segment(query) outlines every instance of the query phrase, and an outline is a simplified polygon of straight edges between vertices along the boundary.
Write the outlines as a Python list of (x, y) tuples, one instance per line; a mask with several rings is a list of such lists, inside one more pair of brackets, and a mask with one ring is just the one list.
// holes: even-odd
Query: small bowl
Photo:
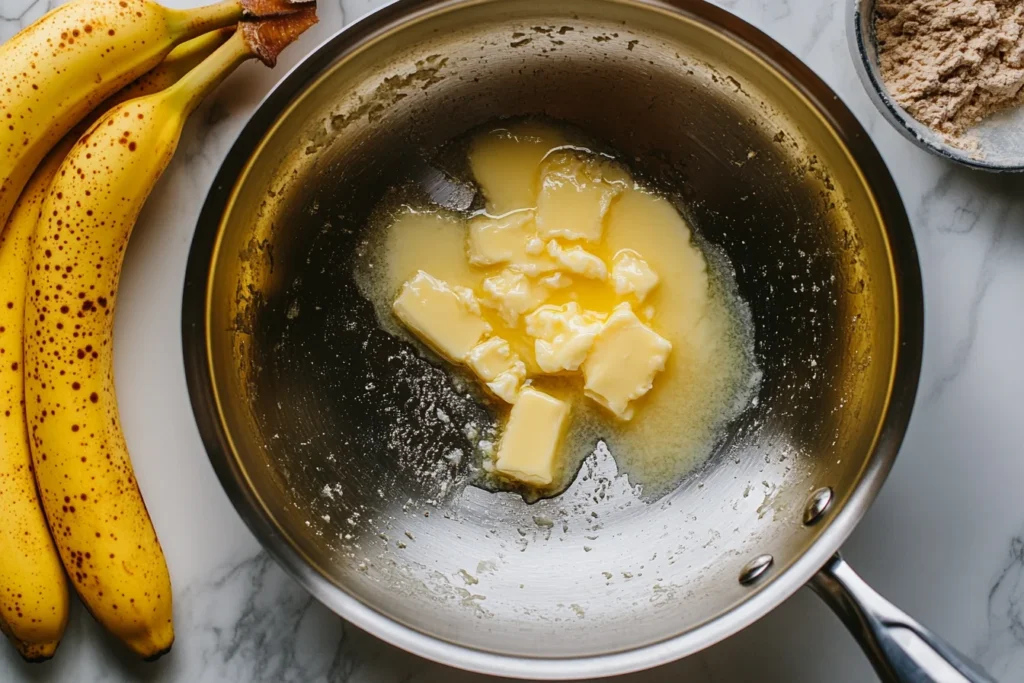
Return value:
[(950, 144), (940, 135), (916, 120), (891, 97), (882, 80), (874, 24), (876, 0), (852, 0), (848, 34), (850, 48), (856, 70), (871, 100), (889, 123), (917, 146), (943, 158), (971, 168), (995, 172), (1024, 172), (1024, 107), (1014, 107), (988, 118), (969, 131), (977, 145), (975, 149), (961, 149)]

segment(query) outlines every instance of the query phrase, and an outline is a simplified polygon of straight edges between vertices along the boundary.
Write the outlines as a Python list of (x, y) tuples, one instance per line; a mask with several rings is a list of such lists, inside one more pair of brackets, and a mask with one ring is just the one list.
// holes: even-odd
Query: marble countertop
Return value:
[[(921, 387), (904, 447), (881, 494), (844, 549), (849, 561), (874, 587), (980, 663), (1001, 681), (1024, 680), (1024, 421), (1020, 412), (1024, 402), (1024, 178), (964, 171), (926, 154), (898, 135), (872, 107), (855, 75), (845, 41), (845, 2), (813, 0), (716, 0), (769, 34), (813, 67), (854, 111), (882, 151), (907, 205), (920, 253), (926, 297), (926, 337)], [(420, 681), (484, 681), (485, 677), (450, 670), (398, 650), (339, 620), (305, 593), (269, 559), (235, 513), (213, 473), (193, 421), (181, 360), (180, 309), (185, 264), (197, 215), (219, 163), (256, 104), (289, 67), (330, 34), (382, 3), (374, 0), (320, 0), (321, 23), (286, 52), (273, 73), (254, 63), (242, 67), (201, 107), (185, 130), (179, 152), (148, 202), (128, 250), (116, 326), (116, 372), (123, 422), (141, 486), (164, 547), (176, 589), (177, 642), (171, 654), (152, 665), (136, 661), (75, 603), (69, 630), (54, 661), (27, 666), (6, 646), (0, 648), (0, 681), (141, 681), (310, 683)], [(807, 589), (745, 631), (687, 660), (619, 679), (645, 683), (681, 680), (704, 682), (750, 680), (851, 683), (874, 680), (871, 668), (841, 624)], [(55, 0), (0, 0), (0, 40), (5, 40), (48, 10)]]

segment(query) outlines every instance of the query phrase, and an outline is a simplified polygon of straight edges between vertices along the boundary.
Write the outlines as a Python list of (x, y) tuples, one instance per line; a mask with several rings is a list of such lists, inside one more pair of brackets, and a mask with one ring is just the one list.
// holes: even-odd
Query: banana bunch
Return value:
[(255, 57), (272, 67), (279, 52), (316, 21), (315, 5), (290, 4), (287, 0), (231, 0), (193, 10), (171, 10), (146, 0), (78, 0), (53, 11), (0, 47), (0, 80), (11, 87), (0, 103), (0, 222), (0, 408), (0, 628), (28, 661), (51, 658), (67, 624), (68, 596), (65, 573), (92, 615), (140, 656), (153, 659), (168, 651), (173, 641), (171, 585), (166, 563), (135, 478), (120, 425), (113, 379), (113, 315), (124, 250), (142, 206), (173, 155), (185, 122), (200, 101), (242, 62)]

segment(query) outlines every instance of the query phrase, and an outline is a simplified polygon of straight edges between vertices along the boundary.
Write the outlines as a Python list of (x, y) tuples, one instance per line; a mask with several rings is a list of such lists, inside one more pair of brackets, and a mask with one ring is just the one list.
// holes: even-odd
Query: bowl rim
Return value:
[(923, 300), (921, 274), (913, 235), (899, 192), (880, 154), (854, 115), (812, 70), (768, 35), (742, 19), (703, 0), (601, 0), (680, 16), (721, 34), (783, 75), (832, 127), (863, 176), (886, 226), (898, 312), (896, 323), (898, 340), (891, 372), (888, 406), (878, 427), (874, 449), (865, 455), (859, 482), (808, 550), (786, 567), (781, 567), (743, 602), (694, 629), (645, 646), (597, 655), (557, 658), (516, 656), (480, 650), (437, 638), (392, 619), (327, 580), (282, 535), (262, 507), (237, 465), (216, 401), (208, 343), (208, 286), (214, 265), (211, 257), (219, 234), (222, 215), (241, 172), (266, 130), (317, 74), (367, 41), (401, 24), (467, 5), (489, 4), (501, 0), (396, 0), (336, 32), (290, 70), (260, 103), (223, 161), (202, 208), (189, 254), (182, 302), (182, 340), (187, 384), (197, 425), (212, 465), (233, 506), (255, 537), (286, 572), (333, 612), (392, 645), (432, 661), (480, 673), (534, 679), (577, 679), (625, 674), (661, 665), (700, 651), (745, 628), (789, 598), (827, 562), (854, 529), (881, 488), (893, 464), (911, 416), (920, 373), (923, 338)]
[(890, 96), (887, 88), (876, 72), (871, 54), (878, 49), (871, 50), (868, 45), (875, 45), (873, 22), (868, 22), (870, 36), (864, 35), (865, 17), (873, 14), (877, 0), (849, 0), (852, 8), (848, 14), (847, 31), (847, 40), (852, 60), (859, 79), (872, 103), (890, 125), (918, 147), (941, 158), (972, 169), (996, 173), (1013, 173), (1024, 172), (1024, 159), (1018, 164), (999, 164), (973, 157), (956, 147), (921, 136), (920, 129), (929, 130), (914, 119)]

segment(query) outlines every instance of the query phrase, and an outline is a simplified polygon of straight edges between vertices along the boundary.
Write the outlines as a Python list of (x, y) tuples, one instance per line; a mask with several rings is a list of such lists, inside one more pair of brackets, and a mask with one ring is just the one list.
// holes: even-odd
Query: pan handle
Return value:
[(982, 668), (968, 659), (876, 592), (852, 570), (838, 552), (811, 580), (810, 587), (827, 603), (855, 637), (871, 661), (880, 679), (886, 683), (926, 683), (959, 680), (957, 673), (969, 683), (997, 683)]

